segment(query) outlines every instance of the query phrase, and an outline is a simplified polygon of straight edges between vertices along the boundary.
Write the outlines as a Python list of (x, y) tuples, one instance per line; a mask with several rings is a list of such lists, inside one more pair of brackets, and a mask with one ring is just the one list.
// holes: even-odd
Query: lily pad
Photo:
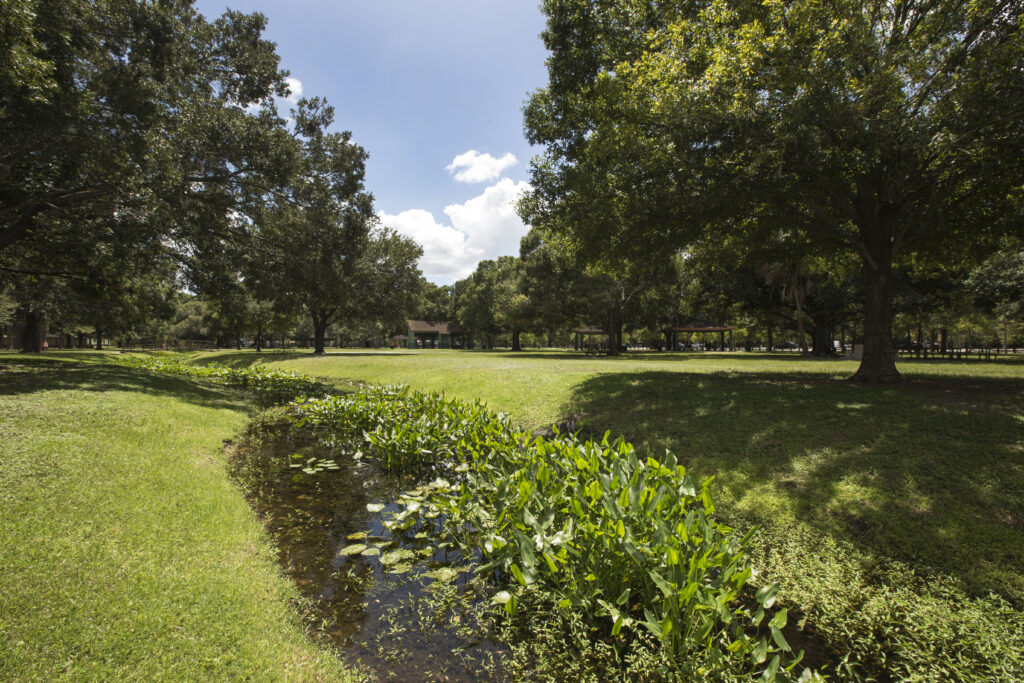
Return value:
[(376, 556), (380, 555), (380, 548), (374, 547), (369, 547), (361, 552), (361, 556)]
[(362, 553), (369, 547), (364, 544), (360, 544), (359, 543), (355, 544), (349, 545), (343, 548), (339, 551), (339, 555), (357, 555)]
[(365, 532), (358, 532), (350, 534), (345, 538), (354, 541), (363, 540), (367, 538), (368, 534)]
[(449, 582), (458, 577), (459, 573), (457, 570), (449, 567), (443, 567), (424, 573), (425, 577), (431, 578), (441, 582)]
[(408, 563), (399, 563), (397, 564), (388, 566), (384, 569), (388, 572), (397, 574), (406, 573), (412, 569), (412, 565)]
[(366, 505), (367, 510), (372, 513), (376, 513), (382, 511), (385, 507), (385, 505), (381, 503), (371, 503)]
[(380, 560), (387, 565), (392, 565), (402, 563), (415, 558), (415, 553), (407, 549), (398, 549), (385, 553)]

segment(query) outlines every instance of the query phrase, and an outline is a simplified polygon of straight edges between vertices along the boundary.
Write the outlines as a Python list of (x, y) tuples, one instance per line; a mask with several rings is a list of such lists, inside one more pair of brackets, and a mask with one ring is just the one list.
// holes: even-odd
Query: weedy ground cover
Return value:
[(37, 356), (0, 354), (0, 601), (0, 680), (102, 681), (147, 680), (350, 680), (333, 654), (309, 642), (294, 607), (298, 592), (279, 573), (271, 547), (241, 493), (229, 482), (221, 454), (222, 441), (240, 429), (252, 413), (236, 394), (171, 377), (145, 374), (105, 363), (109, 354), (52, 352)]
[(644, 454), (670, 448), (698, 481), (714, 475), (719, 515), (738, 529), (762, 528), (749, 546), (757, 569), (766, 580), (780, 581), (791, 618), (821, 636), (828, 660), (846, 660), (835, 675), (855, 679), (1006, 681), (1024, 678), (1024, 363), (1006, 358), (996, 363), (913, 361), (898, 365), (908, 381), (896, 387), (859, 386), (841, 380), (854, 372), (855, 362), (801, 359), (793, 355), (715, 354), (588, 359), (563, 353), (404, 352), (341, 352), (319, 358), (293, 353), (228, 353), (213, 357), (238, 368), (255, 363), (340, 380), (397, 382), (469, 400), (480, 399), (528, 430), (571, 420), (589, 431), (626, 435)]

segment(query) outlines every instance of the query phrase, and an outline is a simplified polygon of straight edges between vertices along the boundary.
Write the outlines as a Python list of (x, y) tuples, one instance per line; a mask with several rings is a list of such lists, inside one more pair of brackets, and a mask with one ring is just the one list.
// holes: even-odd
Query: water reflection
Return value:
[[(497, 645), (485, 639), (474, 609), (483, 597), (476, 595), (469, 564), (458, 551), (439, 546), (440, 519), (393, 535), (381, 522), (398, 506), (390, 502), (379, 513), (367, 510), (368, 504), (392, 501), (419, 483), (411, 476), (386, 476), (373, 464), (325, 446), (281, 423), (255, 429), (236, 448), (231, 460), (232, 472), (275, 541), (282, 567), (312, 604), (317, 631), (332, 641), (344, 659), (377, 680), (487, 680), (485, 666), (501, 653)], [(345, 554), (361, 546), (367, 546), (363, 554)]]

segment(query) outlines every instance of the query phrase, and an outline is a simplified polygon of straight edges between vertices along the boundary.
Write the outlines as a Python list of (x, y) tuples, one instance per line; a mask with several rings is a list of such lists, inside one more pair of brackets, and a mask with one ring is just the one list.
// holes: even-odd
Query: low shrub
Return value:
[(1024, 611), (995, 593), (972, 595), (965, 591), (961, 581), (939, 572), (866, 553), (852, 545), (819, 534), (801, 524), (784, 529), (765, 529), (751, 552), (755, 564), (779, 579), (786, 594), (800, 596), (801, 619), (824, 641), (836, 649), (827, 657), (838, 664), (830, 672), (837, 680), (893, 680), (935, 683), (950, 681), (1004, 682), (1024, 680)]

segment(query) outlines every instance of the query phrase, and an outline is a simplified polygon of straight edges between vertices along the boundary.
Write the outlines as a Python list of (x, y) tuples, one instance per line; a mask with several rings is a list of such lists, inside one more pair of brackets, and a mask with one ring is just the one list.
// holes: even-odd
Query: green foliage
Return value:
[(797, 258), (840, 253), (862, 259), (865, 352), (858, 379), (881, 382), (899, 379), (891, 354), (891, 267), (914, 260), (945, 264), (992, 249), (998, 235), (1018, 233), (1024, 156), (1017, 112), (1024, 105), (1020, 62), (1024, 49), (1021, 4), (1001, 1), (908, 3), (800, 2), (649, 2), (630, 0), (545, 0), (549, 82), (523, 108), (529, 141), (547, 148), (533, 166), (531, 195), (519, 207), (529, 224), (551, 229), (595, 262), (643, 264), (696, 242), (732, 239), (745, 250), (775, 237)]
[(378, 458), (384, 470), (442, 474), (458, 483), (441, 478), (398, 501), (404, 508), (384, 522), (393, 530), (410, 528), (422, 520), (445, 516), (447, 532), (462, 545), (464, 554), (482, 554), (481, 574), (495, 572), (512, 585), (493, 596), (492, 604), (514, 617), (525, 590), (541, 596), (546, 607), (576, 612), (594, 623), (602, 623), (614, 640), (642, 629), (663, 643), (679, 675), (737, 676), (757, 673), (772, 681), (797, 665), (781, 632), (787, 621), (785, 608), (767, 617), (779, 587), (773, 584), (760, 587), (749, 606), (743, 599), (753, 571), (744, 550), (751, 534), (741, 539), (716, 520), (707, 482), (698, 486), (669, 453), (660, 461), (640, 458), (626, 441), (581, 441), (573, 437), (532, 439), (483, 407), (399, 387), (369, 388), (351, 395), (299, 400), (291, 405), (296, 425), (313, 427), (330, 443), (364, 458), (363, 449)]
[(811, 631), (830, 644), (836, 657), (829, 673), (839, 680), (891, 680), (940, 682), (958, 680), (999, 682), (1021, 680), (1024, 675), (1024, 613), (1011, 602), (994, 593), (967, 594), (958, 580), (920, 566), (868, 554), (853, 544), (810, 533), (804, 525), (765, 529), (751, 553), (758, 567), (778, 578), (786, 595), (800, 595), (799, 608)]
[(1024, 313), (1024, 251), (1015, 251), (1005, 250), (994, 255), (973, 271), (967, 283), (968, 287), (983, 306), (992, 310), (1002, 317), (1021, 318)]
[(294, 424), (315, 429), (322, 439), (332, 444), (345, 444), (361, 457), (362, 449), (372, 452), (385, 471), (426, 473), (443, 465), (466, 460), (470, 454), (486, 447), (513, 448), (527, 437), (515, 430), (507, 416), (487, 411), (481, 403), (442, 399), (435, 394), (410, 390), (406, 385), (363, 387), (354, 393), (296, 400), (292, 405)]
[(60, 3), (19, 0), (0, 11), (0, 59), (4, 97), (0, 105), (0, 192), (5, 210), (0, 214), (0, 251), (18, 242), (32, 242), (54, 271), (79, 271), (86, 268), (94, 247), (146, 246), (172, 235), (182, 244), (197, 245), (228, 224), (227, 209), (280, 170), (279, 154), (269, 151), (281, 127), (274, 115), (248, 113), (245, 109), (286, 91), (273, 44), (262, 39), (265, 17), (231, 12), (210, 23), (188, 3), (155, 3), (113, 0), (70, 0)]

